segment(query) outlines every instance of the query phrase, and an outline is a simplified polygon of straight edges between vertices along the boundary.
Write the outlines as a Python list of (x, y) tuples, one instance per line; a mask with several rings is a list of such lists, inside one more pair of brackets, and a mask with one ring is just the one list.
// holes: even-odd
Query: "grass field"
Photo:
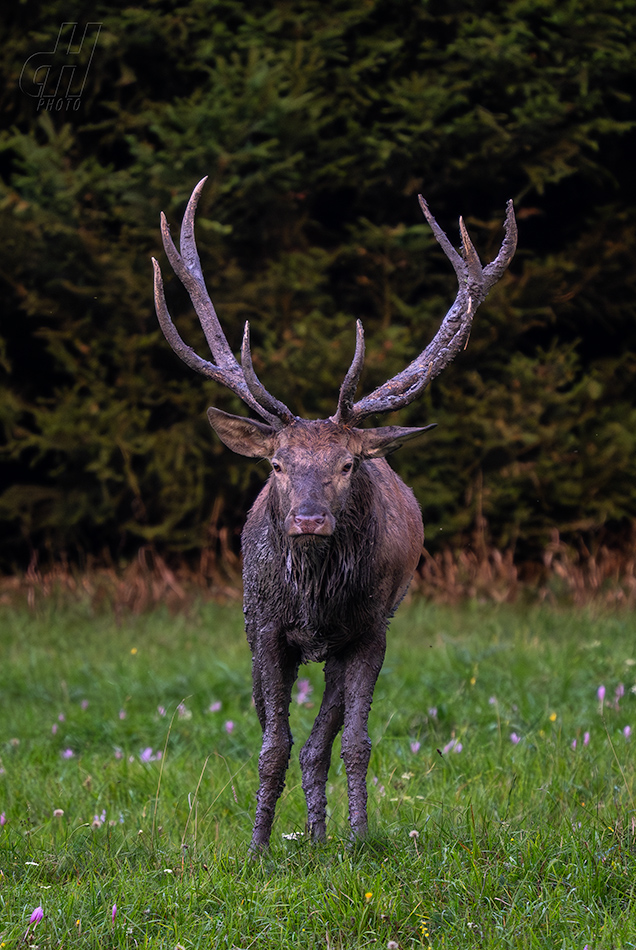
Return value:
[[(455, 610), (414, 602), (402, 608), (391, 627), (389, 649), (371, 713), (372, 755), (369, 777), (371, 840), (351, 848), (348, 840), (346, 786), (337, 747), (329, 780), (330, 841), (315, 848), (303, 839), (304, 803), (295, 754), (277, 815), (271, 852), (255, 863), (246, 858), (256, 788), (259, 729), (250, 694), (250, 662), (239, 609), (197, 603), (177, 617), (160, 610), (139, 616), (93, 615), (86, 606), (0, 612), (0, 822), (0, 947), (445, 948), (545, 947), (589, 949), (636, 947), (636, 693), (636, 616), (550, 609), (469, 605)], [(309, 681), (292, 706), (292, 723), (298, 749), (311, 726), (323, 687), (320, 666), (300, 671)], [(28, 923), (37, 907), (43, 919)]]

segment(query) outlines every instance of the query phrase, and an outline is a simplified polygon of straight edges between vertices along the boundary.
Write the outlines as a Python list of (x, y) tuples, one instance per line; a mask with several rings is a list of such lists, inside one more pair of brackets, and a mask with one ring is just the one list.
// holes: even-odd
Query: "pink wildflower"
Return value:
[(463, 748), (462, 744), (455, 738), (453, 738), (444, 746), (442, 750), (442, 754), (446, 754), (452, 751), (456, 753), (460, 753)]
[(74, 757), (74, 753), (72, 749), (68, 748), (61, 753), (63, 759), (69, 759), (73, 757)]
[(419, 751), (421, 746), (419, 741), (415, 740), (410, 743), (410, 748), (412, 753), (415, 754)]
[(159, 716), (164, 717), (165, 717), (166, 713), (166, 708), (162, 705), (158, 705), (157, 710)]
[(29, 923), (34, 925), (34, 927), (42, 920), (44, 915), (43, 909), (40, 905), (33, 910)]
[(6, 816), (5, 812), (1, 812), (3, 813), (0, 813), (0, 827), (4, 826), (6, 822)]
[(224, 727), (228, 735), (232, 733), (234, 729), (234, 722), (230, 720), (226, 722)]
[(146, 747), (140, 754), (140, 761), (145, 762), (143, 763), (157, 761), (161, 759), (162, 754), (161, 750), (154, 753), (152, 747)]
[(296, 702), (301, 705), (306, 702), (313, 691), (313, 688), (308, 679), (302, 678), (304, 679), (299, 679), (297, 684), (298, 690), (296, 698)]
[(117, 911), (117, 907), (116, 903), (114, 903), (112, 909), (112, 917), (111, 917), (113, 924), (114, 922), (116, 917)]
[(209, 709), (208, 711), (212, 713), (220, 711), (222, 707), (222, 705), (221, 701), (214, 701), (209, 705)]
[(80, 704), (83, 711), (86, 711), (89, 706), (89, 700), (85, 699), (83, 699)]
[(590, 741), (590, 733), (591, 732), (588, 731), (584, 732), (583, 743), (584, 746), (588, 746)]
[(597, 690), (597, 698), (599, 702), (600, 706), (600, 710), (602, 713), (605, 696), (606, 691), (604, 685), (600, 685)]
[(623, 734), (625, 738), (629, 738), (631, 734), (631, 727), (628, 725), (626, 725), (623, 730)]
[(521, 740), (521, 738), (517, 733), (513, 731), (510, 735), (510, 740), (514, 745), (518, 744)]

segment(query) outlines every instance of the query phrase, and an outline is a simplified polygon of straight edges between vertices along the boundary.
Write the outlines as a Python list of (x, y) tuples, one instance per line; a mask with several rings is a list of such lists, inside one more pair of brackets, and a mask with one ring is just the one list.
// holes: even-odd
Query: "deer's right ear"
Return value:
[(229, 414), (215, 408), (209, 408), (207, 413), (210, 424), (224, 444), (234, 452), (249, 457), (270, 457), (274, 454), (275, 442), (275, 432), (274, 428), (264, 423), (244, 417)]

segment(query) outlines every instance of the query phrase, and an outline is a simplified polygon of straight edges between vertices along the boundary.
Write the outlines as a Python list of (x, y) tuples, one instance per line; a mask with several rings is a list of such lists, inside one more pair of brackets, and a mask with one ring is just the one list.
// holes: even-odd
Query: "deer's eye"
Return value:
[(271, 462), (274, 472), (278, 474), (282, 471), (282, 467), (278, 461), (274, 460)]
[(351, 472), (353, 468), (353, 462), (351, 461), (347, 461), (349, 462), (344, 463), (342, 467), (342, 472), (343, 474), (347, 474)]

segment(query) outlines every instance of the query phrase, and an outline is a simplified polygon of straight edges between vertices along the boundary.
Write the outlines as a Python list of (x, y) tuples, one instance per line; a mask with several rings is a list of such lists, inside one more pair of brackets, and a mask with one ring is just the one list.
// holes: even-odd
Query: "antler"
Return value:
[(461, 217), (459, 223), (462, 245), (461, 253), (455, 250), (446, 235), (430, 212), (424, 199), (420, 194), (419, 203), (436, 239), (454, 268), (459, 286), (455, 301), (443, 320), (435, 337), (422, 353), (403, 371), (354, 404), (353, 400), (362, 369), (364, 354), (364, 341), (361, 323), (357, 322), (356, 349), (352, 364), (341, 387), (337, 411), (331, 420), (353, 427), (371, 414), (397, 410), (411, 403), (426, 387), (453, 359), (468, 340), (475, 311), (492, 287), (502, 276), (515, 253), (517, 238), (517, 230), (512, 201), (507, 202), (504, 239), (496, 259), (483, 268)]
[[(364, 362), (364, 335), (361, 322), (357, 320), (355, 355), (340, 389), (338, 408), (331, 421), (350, 426), (356, 425), (371, 414), (397, 410), (411, 403), (451, 361), (468, 340), (475, 311), (508, 266), (516, 250), (517, 230), (512, 201), (507, 202), (504, 239), (496, 259), (483, 268), (461, 217), (458, 223), (462, 240), (461, 253), (455, 250), (420, 194), (420, 206), (438, 242), (454, 268), (459, 284), (456, 298), (430, 344), (407, 368), (354, 404), (354, 399)], [(267, 391), (255, 374), (251, 359), (249, 324), (245, 324), (240, 365), (234, 357), (218, 319), (205, 284), (194, 235), (194, 222), (198, 201), (207, 176), (195, 186), (188, 203), (181, 228), (179, 253), (173, 242), (165, 216), (161, 214), (162, 241), (170, 264), (189, 294), (215, 362), (203, 360), (182, 340), (167, 309), (159, 263), (153, 257), (155, 301), (157, 316), (164, 335), (174, 352), (193, 370), (226, 386), (278, 431), (296, 418), (289, 408)]]
[(181, 338), (169, 314), (166, 303), (161, 272), (158, 262), (153, 257), (155, 307), (160, 326), (173, 351), (193, 370), (226, 386), (271, 425), (278, 430), (295, 418), (288, 407), (271, 395), (258, 380), (253, 368), (250, 349), (249, 324), (245, 324), (240, 366), (234, 357), (221, 326), (206, 288), (194, 236), (194, 221), (199, 198), (207, 176), (196, 185), (189, 200), (181, 227), (179, 253), (172, 240), (165, 215), (161, 213), (161, 228), (164, 250), (175, 273), (188, 292), (214, 359), (215, 363), (202, 359)]

